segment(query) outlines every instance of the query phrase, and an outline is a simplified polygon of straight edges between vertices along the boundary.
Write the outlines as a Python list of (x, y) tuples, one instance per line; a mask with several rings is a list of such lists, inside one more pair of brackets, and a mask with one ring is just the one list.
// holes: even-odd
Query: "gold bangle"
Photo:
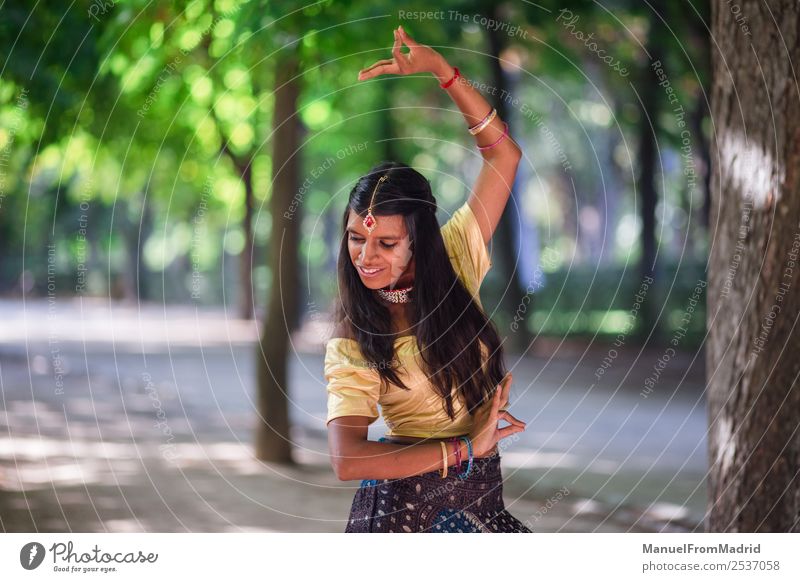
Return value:
[(497, 115), (497, 112), (496, 108), (492, 108), (492, 109), (486, 116), (483, 120), (474, 126), (467, 129), (473, 136), (478, 134), (486, 128)]
[(440, 470), (441, 478), (446, 478), (448, 470), (447, 461), (447, 450), (444, 441), (439, 441), (440, 443), (443, 455), (443, 468), (444, 469)]

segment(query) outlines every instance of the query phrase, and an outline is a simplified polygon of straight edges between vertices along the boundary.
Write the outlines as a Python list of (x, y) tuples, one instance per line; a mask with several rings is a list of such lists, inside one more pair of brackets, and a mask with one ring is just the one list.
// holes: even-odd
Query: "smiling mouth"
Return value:
[(363, 275), (368, 276), (372, 276), (378, 273), (384, 269), (385, 268), (367, 269), (363, 268), (365, 267), (359, 266), (358, 267), (359, 270)]

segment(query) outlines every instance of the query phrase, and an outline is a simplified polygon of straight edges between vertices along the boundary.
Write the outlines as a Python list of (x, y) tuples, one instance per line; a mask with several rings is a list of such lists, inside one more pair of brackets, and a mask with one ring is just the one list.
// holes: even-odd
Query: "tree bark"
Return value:
[(712, 136), (711, 247), (707, 301), (708, 346), (707, 350), (710, 475), (707, 529), (714, 532), (800, 532), (800, 440), (799, 421), (800, 409), (798, 317), (800, 308), (800, 102), (795, 65), (800, 61), (800, 2), (781, 0), (767, 4), (752, 0), (738, 0), (739, 14), (725, 0), (712, 0), (712, 33), (718, 47), (712, 55), (712, 114), (716, 135)]
[(302, 205), (291, 208), (295, 193), (299, 190), (299, 141), (297, 102), (300, 91), (298, 54), (283, 52), (276, 65), (272, 144), (273, 169), (270, 209), (272, 220), (269, 251), (269, 264), (272, 277), (267, 304), (267, 314), (259, 344), (258, 363), (258, 407), (260, 419), (256, 433), (256, 455), (260, 460), (292, 464), (288, 403), (288, 369), (290, 321), (294, 321), (297, 312), (299, 227)]
[(220, 133), (221, 141), (220, 151), (229, 157), (245, 189), (244, 208), (244, 214), (242, 218), (242, 227), (244, 239), (244, 246), (239, 257), (239, 273), (238, 314), (243, 319), (253, 319), (255, 312), (252, 273), (253, 268), (254, 248), (253, 221), (254, 199), (252, 168), (255, 156), (252, 152), (244, 156), (237, 156), (229, 146), (229, 139), (225, 134), (221, 124), (212, 107), (210, 113), (215, 122)]
[(240, 173), (245, 190), (244, 213), (242, 224), (244, 239), (244, 246), (240, 258), (240, 299), (239, 309), (240, 317), (244, 319), (252, 319), (255, 315), (253, 285), (253, 265), (254, 251), (253, 218), (254, 198), (252, 169), (253, 157), (250, 157), (245, 165), (241, 168)]

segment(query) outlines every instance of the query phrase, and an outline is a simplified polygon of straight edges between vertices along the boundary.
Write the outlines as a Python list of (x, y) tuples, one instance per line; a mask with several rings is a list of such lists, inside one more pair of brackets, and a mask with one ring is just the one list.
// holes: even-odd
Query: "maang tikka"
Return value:
[(387, 173), (380, 178), (376, 184), (372, 194), (368, 209), (368, 213), (363, 220), (362, 224), (367, 230), (369, 234), (376, 228), (377, 224), (376, 219), (372, 213), (372, 207), (375, 195), (377, 191), (379, 185), (383, 182), (389, 178)]

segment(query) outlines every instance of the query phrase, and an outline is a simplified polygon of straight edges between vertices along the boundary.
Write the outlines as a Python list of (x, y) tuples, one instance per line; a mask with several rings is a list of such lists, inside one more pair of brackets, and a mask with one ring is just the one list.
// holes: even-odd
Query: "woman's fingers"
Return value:
[(499, 436), (498, 441), (512, 435), (513, 434), (521, 432), (525, 430), (524, 427), (520, 427), (515, 425), (510, 425), (498, 430)]
[(492, 417), (497, 416), (500, 406), (502, 399), (502, 390), (498, 387), (495, 391), (493, 396), (491, 410)]
[(402, 43), (400, 35), (396, 28), (394, 31), (394, 42), (392, 50), (392, 53), (396, 62), (402, 72), (402, 66), (399, 65), (404, 57), (401, 51)]
[(394, 62), (393, 59), (382, 59), (378, 61), (377, 61), (368, 67), (367, 67), (360, 72), (365, 72), (369, 71), (378, 66), (384, 65), (386, 64), (390, 64)]
[(404, 42), (410, 49), (421, 46), (404, 32), (401, 26), (393, 30), (394, 41), (392, 48), (393, 58), (380, 60), (369, 67), (361, 70), (358, 74), (358, 80), (365, 80), (383, 74), (406, 74), (411, 53), (403, 54), (402, 47)]
[(503, 396), (502, 394), (503, 407), (507, 406), (510, 400), (510, 393), (511, 385), (513, 381), (513, 377), (509, 371), (503, 381), (502, 388)]
[(365, 69), (359, 72), (358, 76), (358, 80), (364, 80), (384, 74), (398, 74), (399, 70), (393, 60), (386, 60), (384, 61), (380, 61)]
[(400, 35), (401, 39), (409, 48), (414, 48), (420, 45), (410, 37), (404, 30), (402, 26), (399, 26)]
[(500, 407), (503, 402), (507, 403), (508, 399), (505, 384), (510, 381), (509, 378), (510, 372), (502, 379), (500, 384), (498, 384), (493, 394), (492, 403), (491, 409), (493, 414), (496, 414)]
[(496, 387), (494, 395), (495, 399), (499, 399), (501, 403), (498, 407), (498, 409), (507, 405), (508, 404), (507, 385), (510, 383), (509, 378), (509, 374), (508, 372), (501, 381)]
[(509, 402), (508, 388), (507, 387), (511, 382), (505, 376), (499, 388), (502, 393), (501, 399), (503, 403), (501, 407), (503, 410), (508, 406)]
[(512, 424), (523, 427), (527, 426), (525, 422), (518, 419), (505, 410), (499, 414), (498, 419), (502, 419), (507, 421)]

